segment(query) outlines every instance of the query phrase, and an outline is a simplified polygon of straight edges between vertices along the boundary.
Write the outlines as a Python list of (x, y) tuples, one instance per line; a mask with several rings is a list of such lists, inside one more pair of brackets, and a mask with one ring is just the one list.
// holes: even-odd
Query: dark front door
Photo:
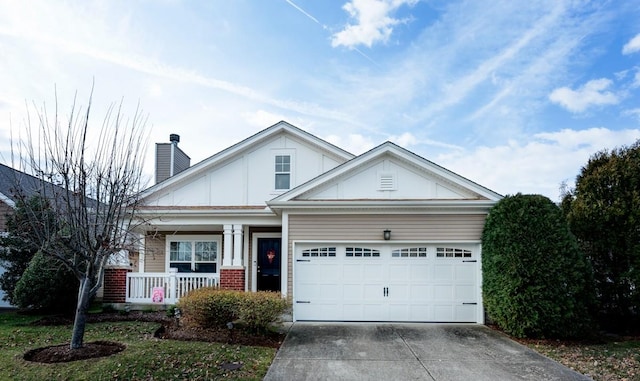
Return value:
[(257, 290), (262, 291), (281, 291), (281, 238), (258, 238), (257, 243), (258, 260), (257, 275)]

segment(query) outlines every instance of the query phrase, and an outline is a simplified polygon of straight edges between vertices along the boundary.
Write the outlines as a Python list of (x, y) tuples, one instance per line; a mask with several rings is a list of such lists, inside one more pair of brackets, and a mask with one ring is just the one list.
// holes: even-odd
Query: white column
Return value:
[(233, 225), (233, 266), (242, 266), (242, 261), (243, 263), (242, 256), (242, 225)]
[(222, 265), (226, 267), (232, 265), (232, 248), (233, 242), (232, 229), (232, 225), (226, 223), (223, 228), (224, 233), (223, 252), (223, 260)]
[(290, 254), (288, 245), (289, 239), (288, 235), (289, 225), (289, 214), (286, 212), (282, 212), (282, 223), (281, 246), (281, 296), (286, 297), (288, 293), (287, 287), (288, 285), (288, 271), (289, 263), (288, 259)]
[[(168, 302), (172, 304), (177, 302), (178, 295), (177, 294), (177, 272), (178, 272), (177, 268), (170, 268), (169, 271), (169, 293), (168, 297), (170, 300)], [(166, 294), (165, 297), (167, 297)]]
[(140, 273), (144, 273), (145, 271), (145, 255), (146, 235), (144, 234), (138, 234), (138, 272)]

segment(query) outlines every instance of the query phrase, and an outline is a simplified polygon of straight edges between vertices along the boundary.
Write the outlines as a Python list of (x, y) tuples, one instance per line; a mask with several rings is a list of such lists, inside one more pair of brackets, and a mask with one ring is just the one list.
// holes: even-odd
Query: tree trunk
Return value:
[(71, 349), (77, 349), (82, 347), (83, 343), (88, 311), (90, 300), (90, 292), (91, 286), (90, 278), (85, 276), (80, 282), (77, 306), (74, 322), (71, 343)]

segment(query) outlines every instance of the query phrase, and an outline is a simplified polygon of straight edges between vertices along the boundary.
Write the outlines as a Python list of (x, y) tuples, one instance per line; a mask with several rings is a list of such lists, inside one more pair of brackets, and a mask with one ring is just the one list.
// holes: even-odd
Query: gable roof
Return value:
[(181, 172), (143, 191), (141, 195), (143, 199), (162, 189), (195, 176), (213, 166), (250, 149), (275, 136), (285, 133), (302, 140), (332, 155), (340, 158), (344, 160), (349, 160), (356, 156), (318, 137), (284, 121), (281, 121), (209, 157)]
[(17, 200), (15, 196), (17, 192), (21, 192), (27, 198), (37, 195), (42, 185), (42, 181), (36, 177), (12, 168), (3, 164), (0, 164), (0, 201), (2, 201), (13, 208), (15, 208), (15, 204)]
[[(463, 205), (489, 206), (503, 197), (499, 194), (428, 160), (391, 142), (387, 141), (355, 158), (269, 201), (268, 206), (273, 209), (280, 209), (289, 207), (298, 208), (305, 208), (322, 206), (331, 207), (348, 204), (353, 205), (377, 207), (392, 206), (396, 207), (404, 205), (407, 207), (435, 205), (442, 206)], [(419, 169), (474, 196), (469, 198), (459, 199), (365, 199), (326, 200), (308, 199), (306, 197), (323, 186), (344, 177), (357, 172), (368, 164), (380, 159), (386, 155)]]
[[(16, 203), (20, 198), (26, 200), (36, 196), (41, 196), (56, 204), (61, 203), (66, 194), (71, 194), (74, 192), (68, 192), (64, 187), (50, 182), (2, 164), (0, 164), (0, 200), (15, 209)], [(86, 199), (87, 205), (92, 207), (96, 205), (97, 201), (88, 197)]]

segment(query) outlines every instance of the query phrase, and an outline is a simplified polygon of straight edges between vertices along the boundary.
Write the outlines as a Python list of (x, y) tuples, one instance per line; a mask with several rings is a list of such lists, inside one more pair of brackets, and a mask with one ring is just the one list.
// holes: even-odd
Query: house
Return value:
[[(7, 234), (7, 228), (6, 224), (7, 217), (13, 213), (16, 207), (17, 198), (16, 195), (18, 191), (28, 197), (35, 196), (38, 192), (40, 184), (40, 180), (30, 175), (0, 163), (0, 234)], [(4, 290), (0, 289), (0, 308), (12, 307), (4, 298), (6, 294)], [(0, 262), (0, 276), (5, 270)]]
[[(142, 224), (135, 227), (141, 242), (139, 252), (130, 258), (131, 268), (111, 276), (118, 284), (127, 283), (119, 302), (150, 303), (154, 289), (163, 303), (172, 303), (189, 289), (210, 285), (249, 291), (266, 290), (279, 291), (292, 302), (294, 320), (356, 321), (484, 322), (481, 289), (481, 234), (488, 211), (502, 196), (390, 142), (386, 142), (358, 156), (352, 154), (296, 127), (282, 121), (186, 169), (178, 168), (176, 173), (144, 191), (138, 215)], [(173, 140), (173, 158), (184, 155)]]

